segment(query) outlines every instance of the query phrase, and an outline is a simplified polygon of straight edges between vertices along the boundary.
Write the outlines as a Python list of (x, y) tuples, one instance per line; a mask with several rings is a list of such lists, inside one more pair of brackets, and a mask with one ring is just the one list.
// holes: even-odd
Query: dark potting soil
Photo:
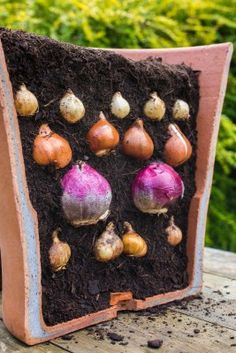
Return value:
[[(199, 102), (198, 73), (185, 65), (166, 65), (156, 58), (135, 62), (124, 58), (111, 51), (92, 50), (58, 42), (42, 37), (17, 31), (10, 31), (2, 28), (0, 32), (14, 93), (22, 82), (38, 97), (40, 107), (39, 111), (34, 118), (18, 118), (19, 122), (27, 180), (31, 201), (38, 214), (42, 272), (43, 317), (49, 326), (107, 308), (111, 292), (132, 291), (135, 298), (143, 298), (183, 288), (188, 286), (186, 246), (186, 236), (188, 225), (188, 212), (191, 199), (195, 191), (196, 117)], [(134, 258), (123, 255), (108, 264), (96, 262), (93, 252), (93, 243), (105, 228), (105, 223), (100, 222), (96, 225), (74, 228), (67, 223), (63, 215), (60, 202), (61, 192), (60, 181), (71, 165), (58, 171), (52, 166), (43, 168), (32, 160), (32, 148), (34, 139), (41, 124), (46, 122), (50, 124), (51, 129), (63, 136), (69, 141), (73, 151), (73, 161), (85, 160), (107, 178), (112, 187), (113, 195), (110, 217), (106, 222), (113, 221), (121, 235), (123, 221), (129, 221), (148, 243), (148, 254), (143, 258)], [(130, 186), (138, 170), (152, 161), (162, 160), (163, 146), (168, 136), (167, 131), (168, 124), (173, 121), (171, 112), (173, 104), (177, 98), (187, 101), (191, 111), (191, 120), (177, 123), (193, 145), (193, 154), (189, 161), (176, 169), (183, 179), (185, 186), (184, 197), (169, 209), (168, 214), (159, 216), (143, 214), (134, 207), (131, 197)], [(96, 121), (101, 109), (118, 130), (122, 139), (125, 131), (137, 117), (142, 118), (146, 129), (155, 143), (155, 151), (151, 159), (145, 162), (136, 160), (123, 155), (119, 146), (110, 156), (99, 158), (91, 153), (85, 140), (85, 135), (92, 124)], [(48, 257), (48, 251), (52, 243), (51, 234), (59, 226), (62, 230), (61, 239), (68, 242), (72, 250), (72, 255), (66, 270), (54, 274), (51, 270)], [(78, 124), (70, 125), (64, 121), (59, 112), (59, 100), (69, 87), (82, 99), (86, 109), (86, 115)], [(143, 116), (143, 106), (151, 91), (156, 91), (165, 102), (167, 109), (164, 119), (160, 122), (152, 122)], [(131, 112), (127, 119), (120, 120), (111, 115), (110, 106), (112, 95), (119, 90), (130, 103)], [(183, 232), (183, 241), (176, 248), (167, 244), (165, 229), (172, 214), (176, 222)]]

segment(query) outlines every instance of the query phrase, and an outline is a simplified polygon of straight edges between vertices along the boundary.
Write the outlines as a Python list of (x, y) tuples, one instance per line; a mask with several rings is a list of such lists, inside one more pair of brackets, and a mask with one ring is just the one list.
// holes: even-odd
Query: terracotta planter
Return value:
[(139, 310), (196, 294), (201, 290), (202, 280), (202, 266), (205, 228), (208, 204), (211, 186), (216, 146), (220, 117), (225, 91), (230, 60), (233, 46), (229, 43), (223, 44), (189, 48), (154, 50), (126, 50), (120, 49), (115, 51), (123, 56), (137, 60), (152, 56), (162, 57), (164, 63), (177, 64), (184, 63), (191, 66), (194, 70), (200, 70), (200, 107), (197, 119), (198, 140), (197, 157), (196, 184), (197, 189), (190, 206), (187, 251), (189, 260), (188, 271), (190, 281), (188, 288), (139, 300), (133, 299), (131, 292), (111, 294), (110, 307), (105, 310), (50, 327), (44, 323), (42, 314), (41, 273), (37, 215), (31, 205), (27, 185), (17, 118), (13, 101), (12, 89), (6, 66), (2, 47), (0, 47), (0, 188), (0, 243), (2, 260), (3, 284), (3, 315), (4, 323), (12, 334), (29, 345), (48, 340), (81, 328), (114, 318), (120, 310)]

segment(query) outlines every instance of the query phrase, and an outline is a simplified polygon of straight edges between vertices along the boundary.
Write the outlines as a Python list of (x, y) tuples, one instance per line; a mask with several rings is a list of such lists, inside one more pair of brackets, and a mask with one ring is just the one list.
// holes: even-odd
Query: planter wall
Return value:
[(201, 290), (202, 280), (202, 266), (205, 228), (208, 204), (211, 186), (220, 116), (224, 97), (230, 60), (233, 46), (229, 43), (199, 47), (173, 49), (133, 50), (117, 49), (116, 52), (126, 57), (135, 60), (143, 59), (150, 56), (156, 56), (161, 57), (164, 63), (177, 64), (185, 63), (194, 69), (200, 71), (200, 103), (197, 121), (198, 141), (196, 179), (196, 192), (191, 202), (189, 213), (189, 223), (187, 243), (189, 286), (184, 289), (139, 300), (133, 299), (131, 292), (121, 293), (111, 293), (110, 305), (108, 309), (60, 324), (49, 327), (44, 323), (42, 313), (41, 272), (37, 215), (32, 207), (28, 192), (17, 118), (14, 106), (12, 90), (5, 62), (3, 50), (0, 45), (0, 195), (0, 242), (2, 261), (3, 283), (3, 321), (11, 333), (21, 340), (30, 345), (57, 337), (66, 333), (116, 317), (118, 312), (122, 310), (139, 310), (196, 294)]

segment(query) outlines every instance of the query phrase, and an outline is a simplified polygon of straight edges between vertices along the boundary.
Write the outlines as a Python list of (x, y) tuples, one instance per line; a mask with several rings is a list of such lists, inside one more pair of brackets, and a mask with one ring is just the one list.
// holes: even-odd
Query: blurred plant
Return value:
[(236, 250), (236, 219), (235, 215), (236, 211), (236, 137), (236, 125), (227, 117), (223, 115), (222, 117), (217, 148), (216, 162), (210, 205), (208, 219), (206, 241), (207, 245), (234, 251)]
[[(27, 31), (49, 36), (56, 39), (86, 46), (101, 47), (116, 47), (137, 48), (172, 47), (198, 45), (230, 41), (236, 43), (236, 0), (184, 0), (180, 1), (174, 0), (128, 0), (124, 1), (116, 0), (69, 0), (65, 1), (57, 0), (0, 0), (0, 24), (15, 29), (22, 29)], [(236, 209), (236, 145), (235, 141), (236, 127), (236, 117), (234, 112), (236, 103), (236, 51), (233, 57), (224, 109), (219, 138), (213, 186), (207, 228), (207, 244), (214, 246), (236, 251), (236, 220), (234, 216)]]

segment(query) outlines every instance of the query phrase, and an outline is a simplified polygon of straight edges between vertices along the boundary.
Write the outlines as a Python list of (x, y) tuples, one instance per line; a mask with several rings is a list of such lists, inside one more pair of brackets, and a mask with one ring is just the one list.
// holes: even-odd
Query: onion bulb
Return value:
[(116, 258), (122, 253), (123, 249), (123, 243), (119, 236), (116, 233), (114, 229), (114, 225), (111, 221), (107, 226), (105, 230), (100, 236), (97, 240), (94, 247), (95, 256), (97, 260), (98, 261), (103, 262), (107, 262), (112, 260)]
[(36, 163), (40, 165), (44, 165), (45, 166), (50, 164), (54, 164), (57, 169), (66, 167), (71, 162), (72, 156), (72, 151), (70, 146), (66, 139), (52, 131), (46, 123), (40, 126), (39, 132), (34, 141), (33, 150), (33, 157)]
[(70, 123), (73, 124), (77, 122), (82, 119), (85, 113), (85, 109), (83, 104), (81, 100), (77, 97), (75, 96), (73, 92), (69, 89), (65, 94), (60, 101), (60, 111), (65, 120)]
[(175, 246), (179, 244), (182, 240), (182, 233), (181, 229), (177, 226), (175, 225), (174, 221), (174, 217), (172, 216), (169, 223), (169, 226), (166, 228), (167, 240), (170, 245)]
[(124, 222), (124, 227), (126, 231), (122, 238), (124, 248), (123, 252), (127, 255), (137, 257), (142, 257), (146, 255), (147, 251), (147, 244), (143, 238), (137, 233), (135, 232), (130, 223), (126, 222)]
[(121, 119), (125, 118), (129, 113), (130, 111), (130, 107), (128, 102), (123, 97), (120, 92), (117, 92), (113, 95), (111, 105), (111, 110), (112, 114)]
[(137, 119), (133, 124), (125, 133), (124, 138), (122, 144), (123, 151), (125, 154), (130, 156), (141, 160), (145, 160), (149, 159), (152, 155), (154, 150), (154, 146), (153, 142), (151, 138), (144, 128), (142, 119)]
[(107, 121), (107, 120), (103, 112), (100, 112), (99, 119), (96, 123), (92, 126), (87, 134), (86, 138), (90, 148), (90, 150), (96, 154), (96, 156), (101, 157), (107, 155), (113, 150), (115, 149), (119, 142), (119, 134), (115, 127)]
[(184, 190), (184, 186), (181, 178), (177, 172), (170, 166), (164, 163), (160, 162), (154, 162), (140, 170), (136, 176), (132, 184), (132, 195), (135, 206), (143, 213), (158, 214), (165, 213), (168, 211), (168, 207), (175, 202), (178, 198), (183, 197)]
[(28, 117), (33, 116), (38, 110), (38, 101), (35, 95), (30, 91), (26, 88), (25, 84), (22, 84), (19, 89), (16, 93), (15, 100), (15, 107), (18, 115)]
[(152, 92), (150, 95), (150, 99), (145, 103), (144, 110), (144, 114), (151, 119), (154, 120), (160, 121), (164, 117), (166, 109), (164, 101), (160, 99), (160, 98), (157, 94), (157, 92)]
[(75, 227), (86, 225), (96, 224), (100, 220), (106, 219), (110, 212), (109, 209), (112, 197), (111, 187), (107, 180), (87, 163), (80, 161), (69, 170), (64, 176), (61, 181), (63, 192), (61, 200), (62, 208), (64, 212), (66, 219)]
[(176, 124), (170, 124), (168, 127), (168, 131), (170, 135), (170, 137), (165, 144), (164, 149), (164, 157), (166, 162), (170, 165), (175, 167), (180, 165), (187, 161), (190, 157), (192, 153), (192, 147), (188, 139), (187, 138)]
[(185, 101), (178, 99), (175, 103), (173, 107), (173, 115), (174, 119), (179, 120), (188, 120), (190, 116), (190, 111), (189, 106)]
[(70, 247), (66, 242), (62, 242), (58, 237), (59, 229), (58, 229), (54, 231), (52, 235), (52, 239), (53, 243), (49, 250), (49, 258), (52, 269), (55, 272), (59, 271), (65, 268), (71, 256), (71, 251)]

